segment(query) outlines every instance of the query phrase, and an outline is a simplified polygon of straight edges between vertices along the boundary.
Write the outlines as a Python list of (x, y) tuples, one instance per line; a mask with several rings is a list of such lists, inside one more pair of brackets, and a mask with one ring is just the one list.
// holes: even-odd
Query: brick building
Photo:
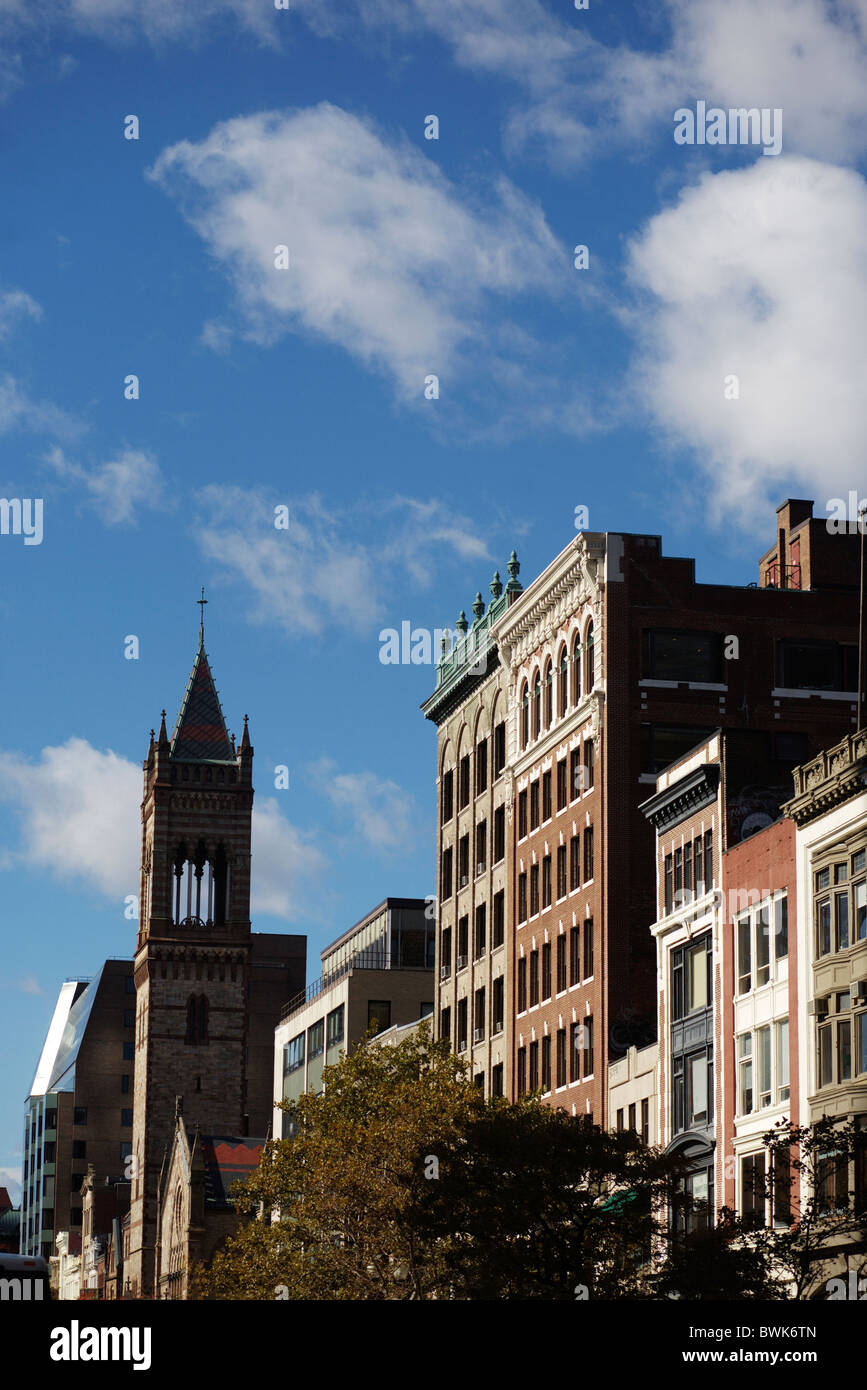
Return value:
[[(439, 885), (438, 1010), (441, 1030), (459, 1050), (473, 1038), (472, 1068), (492, 1091), (503, 1082), (509, 1095), (539, 1086), (557, 1102), (607, 1124), (607, 1061), (653, 1041), (656, 1033), (656, 952), (648, 926), (656, 920), (654, 834), (640, 809), (659, 772), (720, 728), (747, 728), (762, 736), (765, 760), (793, 766), (847, 729), (855, 707), (858, 537), (828, 536), (807, 502), (789, 501), (778, 510), (775, 546), (761, 559), (761, 587), (697, 583), (692, 559), (664, 557), (658, 535), (579, 534), (528, 588), (494, 596), (487, 615), (477, 595), (474, 626), (438, 666), (436, 690), (421, 708), (438, 726)], [(501, 807), (506, 845), (503, 859), (473, 853)], [(472, 949), (462, 950), (479, 916), (500, 921), (505, 921)], [(487, 1049), (500, 997), (506, 1001), (504, 1027)], [(479, 767), (493, 767), (493, 780), (479, 782)]]
[(167, 735), (164, 711), (158, 738), (152, 733), (144, 768), (140, 918), (134, 966), (136, 1002), (132, 1196), (124, 1279), (133, 1295), (151, 1296), (154, 1289), (159, 1177), (167, 1145), (174, 1140), (176, 1097), (182, 1096), (187, 1124), (207, 1134), (243, 1136), (268, 1133), (272, 1107), (273, 1035), (284, 1001), (304, 985), (306, 942), (302, 936), (251, 933), (250, 887), (253, 750), (245, 717), (240, 747), (228, 734), (200, 631), (199, 645), (172, 738)]
[(81, 1187), (91, 1163), (103, 1175), (122, 1175), (132, 1145), (135, 997), (132, 960), (109, 959), (93, 979), (69, 979), (61, 987), (26, 1105), (22, 1188), (21, 1253), (53, 1258), (57, 1234), (66, 1231), (80, 1233), (82, 1221)]

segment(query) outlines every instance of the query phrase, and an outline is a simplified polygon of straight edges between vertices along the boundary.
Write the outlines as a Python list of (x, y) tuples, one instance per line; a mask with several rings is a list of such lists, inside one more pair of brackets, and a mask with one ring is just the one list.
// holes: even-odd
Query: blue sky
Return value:
[[(195, 652), (200, 585), (207, 585), (206, 642), (230, 730), (249, 712), (255, 752), (254, 927), (307, 932), (310, 979), (322, 947), (385, 895), (433, 891), (435, 734), (417, 709), (434, 684), (431, 668), (378, 661), (383, 628), (449, 626), (517, 547), (526, 583), (570, 540), (577, 504), (590, 507), (590, 528), (661, 532), (667, 554), (698, 554), (700, 579), (747, 583), (772, 535), (773, 508), (788, 494), (826, 500), (864, 486), (867, 192), (863, 183), (865, 0), (746, 0), (574, 6), (565, 0), (346, 0), (334, 8), (297, 0), (284, 12), (263, 0), (59, 0), (48, 15), (16, 0), (0, 1), (0, 497), (43, 499), (42, 544), (0, 534), (0, 924), (0, 1182), (20, 1171), (21, 1110), (61, 980), (133, 950), (135, 923), (124, 919), (124, 897), (136, 892), (141, 761), (163, 705), (174, 719)], [(782, 154), (764, 155), (760, 144), (675, 145), (674, 111), (700, 102), (782, 111)], [(139, 140), (124, 139), (126, 116), (139, 117)], [(139, 638), (139, 660), (124, 659), (126, 636)], [(273, 787), (278, 764), (289, 766), (289, 789)], [(124, 399), (127, 375), (139, 377), (139, 399)], [(427, 116), (439, 118), (439, 139), (424, 139)], [(577, 244), (588, 246), (589, 268), (574, 267)], [(275, 267), (275, 246), (288, 246), (288, 269)], [(272, 525), (279, 505), (288, 507), (288, 529)]]

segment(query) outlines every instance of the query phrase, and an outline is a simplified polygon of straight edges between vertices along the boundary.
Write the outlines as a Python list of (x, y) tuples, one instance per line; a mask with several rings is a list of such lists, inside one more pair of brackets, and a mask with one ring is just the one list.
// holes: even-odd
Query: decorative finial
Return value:
[(478, 591), (473, 604), (473, 609), (475, 620), (478, 622), (484, 614), (485, 604), (482, 598), (480, 591)]
[(461, 610), (458, 618), (456, 622), (456, 630), (462, 634), (466, 633), (468, 629), (468, 622), (466, 616), (465, 611)]
[(202, 586), (201, 593), (201, 599), (196, 601), (200, 606), (201, 611), (200, 626), (200, 639), (203, 639), (204, 625), (204, 606), (209, 602), (204, 598), (205, 592), (204, 586)]
[(493, 578), (490, 584), (490, 590), (493, 600), (497, 599), (502, 595), (503, 587), (498, 571), (495, 571)]
[(517, 593), (522, 592), (522, 586), (517, 577), (520, 570), (520, 564), (517, 559), (516, 551), (513, 549), (511, 553), (507, 568), (510, 577), (506, 587), (507, 593)]

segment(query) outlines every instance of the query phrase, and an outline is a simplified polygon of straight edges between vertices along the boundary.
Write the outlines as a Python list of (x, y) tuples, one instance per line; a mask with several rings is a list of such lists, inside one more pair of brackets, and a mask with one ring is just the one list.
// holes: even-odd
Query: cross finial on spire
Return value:
[(204, 598), (205, 591), (204, 586), (202, 586), (201, 593), (201, 599), (196, 601), (200, 606), (201, 611), (200, 626), (200, 637), (203, 638), (204, 624), (204, 606), (209, 602)]

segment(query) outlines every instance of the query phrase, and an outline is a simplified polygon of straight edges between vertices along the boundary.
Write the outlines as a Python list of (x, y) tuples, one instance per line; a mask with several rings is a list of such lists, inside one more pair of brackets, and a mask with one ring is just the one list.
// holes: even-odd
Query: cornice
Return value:
[(847, 737), (832, 748), (823, 750), (815, 759), (793, 770), (795, 796), (781, 807), (783, 813), (801, 826), (824, 815), (835, 807), (865, 792), (867, 788), (867, 729)]
[(514, 671), (536, 650), (550, 639), (575, 610), (588, 601), (598, 610), (602, 592), (605, 545), (603, 534), (581, 532), (492, 627), (491, 631), (505, 663)]

